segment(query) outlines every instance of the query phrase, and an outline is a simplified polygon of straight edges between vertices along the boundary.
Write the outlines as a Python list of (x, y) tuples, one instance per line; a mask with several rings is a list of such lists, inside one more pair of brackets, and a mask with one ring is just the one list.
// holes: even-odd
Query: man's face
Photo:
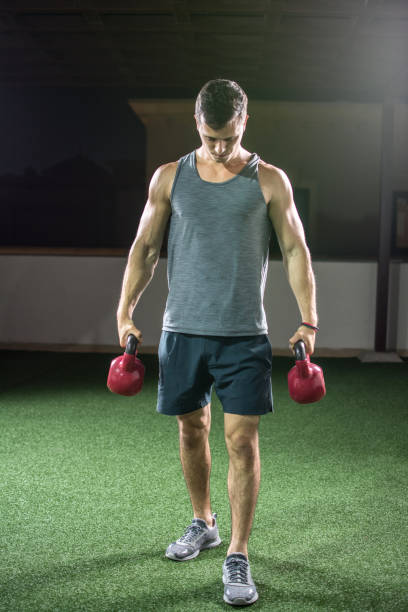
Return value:
[(204, 123), (201, 123), (199, 118), (195, 115), (197, 127), (203, 147), (208, 156), (214, 161), (218, 163), (225, 163), (236, 155), (239, 149), (248, 118), (248, 114), (244, 121), (237, 118), (230, 121), (222, 128), (218, 130), (214, 130)]

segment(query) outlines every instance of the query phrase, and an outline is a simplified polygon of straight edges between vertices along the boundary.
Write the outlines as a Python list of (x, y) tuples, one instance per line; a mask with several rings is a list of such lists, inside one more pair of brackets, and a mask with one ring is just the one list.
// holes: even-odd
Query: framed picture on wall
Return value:
[(393, 192), (393, 215), (392, 240), (391, 249), (392, 255), (397, 256), (404, 255), (408, 257), (408, 191), (403, 192)]

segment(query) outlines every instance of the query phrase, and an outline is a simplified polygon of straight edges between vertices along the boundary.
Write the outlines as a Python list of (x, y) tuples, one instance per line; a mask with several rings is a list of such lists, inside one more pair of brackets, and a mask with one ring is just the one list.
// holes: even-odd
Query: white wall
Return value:
[[(17, 344), (85, 345), (119, 347), (116, 326), (116, 312), (127, 258), (3, 255), (0, 259), (1, 298), (0, 303), (0, 345)], [(324, 262), (316, 261), (314, 267), (317, 283), (318, 306), (321, 330), (318, 337), (318, 346), (322, 349), (374, 349), (376, 264), (371, 262), (363, 263)], [(300, 317), (294, 297), (287, 282), (282, 263), (270, 260), (264, 303), (269, 327), (269, 336), (274, 349), (287, 349), (288, 341), (298, 324)], [(157, 347), (161, 331), (163, 314), (168, 290), (166, 270), (167, 259), (160, 259), (153, 278), (135, 309), (134, 320), (144, 335), (144, 347)], [(408, 263), (394, 264), (392, 278), (400, 280), (399, 290), (390, 293), (398, 303), (390, 304), (390, 317), (398, 321), (395, 332), (397, 346), (389, 347), (408, 350)]]

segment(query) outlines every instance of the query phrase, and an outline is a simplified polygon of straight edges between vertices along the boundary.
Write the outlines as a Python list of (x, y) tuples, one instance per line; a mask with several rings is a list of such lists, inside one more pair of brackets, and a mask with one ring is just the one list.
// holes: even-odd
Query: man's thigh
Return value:
[(181, 415), (177, 415), (177, 420), (180, 431), (184, 431), (206, 429), (210, 430), (211, 422), (211, 403), (208, 403), (207, 405), (194, 411)]
[(225, 439), (240, 439), (244, 443), (246, 438), (247, 440), (258, 438), (258, 431), (261, 415), (241, 415), (228, 413), (224, 413), (224, 423)]

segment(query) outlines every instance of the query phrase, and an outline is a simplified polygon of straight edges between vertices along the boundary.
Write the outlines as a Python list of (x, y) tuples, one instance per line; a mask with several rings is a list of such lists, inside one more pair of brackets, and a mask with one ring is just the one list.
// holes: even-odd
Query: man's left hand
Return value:
[(310, 355), (312, 355), (314, 351), (315, 341), (316, 332), (313, 330), (305, 326), (299, 326), (297, 330), (293, 336), (289, 340), (289, 345), (294, 355), (294, 345), (298, 340), (303, 340), (305, 344), (306, 352)]

